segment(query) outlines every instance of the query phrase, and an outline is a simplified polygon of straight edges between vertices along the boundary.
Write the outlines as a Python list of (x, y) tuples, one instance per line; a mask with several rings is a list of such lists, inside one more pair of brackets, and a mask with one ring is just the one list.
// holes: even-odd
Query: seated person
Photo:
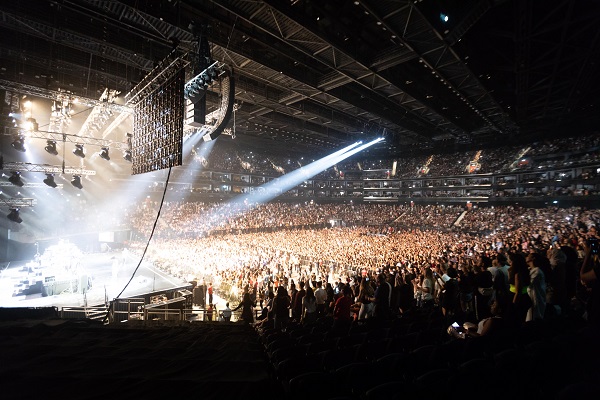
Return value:
[(228, 322), (231, 320), (232, 312), (232, 311), (229, 306), (229, 302), (227, 302), (226, 305), (225, 309), (223, 309), (220, 314), (220, 315), (223, 320), (223, 321)]
[(490, 309), (492, 316), (481, 320), (476, 324), (470, 322), (466, 322), (461, 326), (455, 322), (449, 327), (447, 331), (449, 335), (455, 338), (465, 339), (465, 338), (470, 337), (489, 336), (495, 334), (504, 328), (505, 324), (503, 318), (501, 317), (502, 313), (501, 307), (499, 301), (494, 301), (491, 306)]

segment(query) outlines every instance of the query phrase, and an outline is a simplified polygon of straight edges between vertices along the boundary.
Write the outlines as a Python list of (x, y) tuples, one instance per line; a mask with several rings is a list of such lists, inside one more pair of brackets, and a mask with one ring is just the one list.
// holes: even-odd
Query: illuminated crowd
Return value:
[[(373, 170), (393, 170), (395, 161), (396, 178), (416, 178), (424, 176), (447, 176), (474, 173), (496, 173), (514, 171), (527, 171), (542, 167), (548, 168), (571, 167), (600, 161), (600, 133), (590, 135), (547, 140), (526, 145), (506, 145), (493, 148), (483, 148), (479, 150), (457, 151), (445, 154), (428, 154), (427, 150), (417, 149), (392, 159), (364, 159), (359, 156), (355, 156), (334, 166), (318, 174), (314, 179), (333, 179), (343, 177), (356, 171)], [(198, 160), (206, 168), (210, 170), (275, 176), (292, 171), (313, 161), (305, 157), (292, 157), (268, 156), (244, 149), (223, 147), (217, 147), (207, 159)], [(562, 157), (549, 157), (546, 161), (543, 157), (556, 154)]]
[[(254, 204), (240, 203), (166, 202), (163, 206), (160, 229), (154, 234), (159, 237), (195, 237), (209, 234), (215, 231), (221, 231), (225, 233), (236, 233), (254, 230), (277, 228), (295, 228), (325, 226), (333, 220), (342, 220), (345, 224), (360, 225), (377, 225), (391, 222), (400, 215), (399, 211), (408, 207), (400, 205), (377, 205), (317, 204), (310, 202), (301, 204), (285, 203)], [(135, 231), (142, 237), (149, 236), (160, 203), (148, 200), (136, 205), (127, 217)]]
[[(412, 268), (418, 276), (424, 274), (427, 268), (437, 268), (441, 275), (449, 265), (465, 271), (472, 268), (478, 256), (493, 258), (511, 251), (545, 253), (551, 243), (559, 241), (572, 247), (581, 259), (587, 230), (600, 222), (600, 211), (580, 208), (559, 208), (531, 209), (514, 206), (465, 209), (460, 207), (361, 205), (345, 211), (342, 206), (328, 205), (274, 203), (262, 205), (250, 213), (228, 220), (229, 226), (252, 228), (268, 226), (275, 229), (215, 231), (194, 236), (178, 228), (193, 226), (203, 219), (201, 214), (181, 213), (181, 207), (200, 211), (208, 205), (194, 204), (178, 204), (163, 214), (166, 222), (176, 214), (180, 225), (161, 224), (150, 246), (148, 256), (160, 269), (189, 281), (212, 282), (225, 298), (238, 300), (245, 289), (254, 287), (263, 298), (278, 285), (288, 286), (292, 282), (319, 280), (335, 285), (341, 282), (350, 283), (363, 273), (375, 276), (379, 272), (393, 268)], [(327, 223), (318, 227), (308, 226), (337, 216), (354, 220), (346, 226), (334, 226)], [(140, 240), (131, 244), (132, 249), (141, 252), (147, 238), (143, 230), (138, 232)], [(136, 224), (148, 226), (150, 222), (135, 218)], [(161, 229), (169, 230), (169, 235), (162, 234)], [(296, 221), (302, 224), (285, 226)], [(295, 214), (298, 219), (290, 219)]]

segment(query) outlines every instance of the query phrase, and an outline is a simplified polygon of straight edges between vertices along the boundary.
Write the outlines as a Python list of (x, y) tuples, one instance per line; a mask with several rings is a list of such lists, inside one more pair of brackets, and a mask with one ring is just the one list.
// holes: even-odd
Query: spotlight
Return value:
[(83, 189), (83, 187), (81, 183), (81, 177), (77, 175), (74, 175), (72, 180), (71, 183), (73, 186), (79, 189)]
[(74, 154), (79, 157), (84, 158), (85, 158), (84, 145), (82, 144), (76, 144), (75, 146), (75, 150), (73, 150), (73, 154)]
[(132, 158), (131, 151), (129, 150), (125, 150), (123, 154), (123, 157), (126, 161), (131, 162), (132, 162)]
[(47, 178), (42, 181), (48, 186), (55, 188), (57, 187), (57, 184), (55, 183), (54, 176), (53, 174), (46, 174)]
[(58, 155), (58, 152), (56, 148), (56, 141), (52, 140), (47, 140), (47, 145), (45, 148), (46, 151), (50, 154), (54, 155)]
[(24, 146), (24, 140), (23, 136), (19, 136), (12, 142), (11, 146), (17, 150), (17, 151), (24, 152), (26, 151), (26, 148)]
[(28, 118), (25, 125), (25, 129), (29, 131), (33, 131), (36, 132), (39, 130), (39, 126), (37, 122), (34, 118)]
[(22, 221), (22, 220), (19, 215), (19, 208), (13, 208), (15, 209), (11, 209), (10, 212), (7, 216), (8, 219), (12, 221), (17, 223), (21, 223)]
[(21, 180), (20, 176), (20, 172), (16, 171), (13, 171), (11, 176), (10, 176), (8, 180), (13, 184), (20, 187), (24, 186), (24, 182)]
[(110, 161), (109, 151), (108, 147), (104, 147), (101, 149), (100, 156), (100, 157), (108, 161)]

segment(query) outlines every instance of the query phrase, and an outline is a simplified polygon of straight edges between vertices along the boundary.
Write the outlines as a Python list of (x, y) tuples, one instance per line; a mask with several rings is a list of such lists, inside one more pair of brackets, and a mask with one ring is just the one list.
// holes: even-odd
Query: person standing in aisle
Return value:
[(213, 304), (213, 288), (212, 283), (209, 283), (208, 289), (207, 289), (209, 300), (208, 298), (208, 302), (209, 304)]

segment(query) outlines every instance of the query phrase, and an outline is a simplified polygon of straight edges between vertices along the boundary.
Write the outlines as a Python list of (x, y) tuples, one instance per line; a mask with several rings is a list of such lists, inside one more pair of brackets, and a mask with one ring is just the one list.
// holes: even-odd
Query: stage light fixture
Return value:
[(45, 147), (46, 152), (53, 155), (58, 155), (58, 152), (56, 146), (56, 141), (52, 140), (47, 140), (47, 144)]
[(11, 176), (10, 176), (8, 180), (13, 184), (20, 187), (24, 186), (24, 182), (21, 180), (20, 176), (20, 172), (16, 171), (13, 171)]
[(106, 160), (110, 162), (109, 149), (108, 147), (104, 147), (101, 149), (100, 156), (101, 158)]
[(82, 144), (76, 144), (75, 147), (74, 151), (73, 149), (73, 154), (74, 154), (79, 157), (84, 158), (85, 158), (84, 145)]
[(72, 180), (71, 183), (73, 186), (79, 189), (83, 189), (83, 187), (81, 183), (81, 177), (78, 175), (74, 175)]
[(46, 174), (47, 178), (42, 181), (49, 187), (56, 188), (57, 186), (56, 182), (55, 184), (54, 176), (53, 174)]
[(26, 149), (24, 145), (24, 138), (23, 136), (19, 136), (15, 138), (15, 139), (11, 144), (13, 148), (17, 150), (17, 151), (24, 152), (26, 151)]
[(129, 150), (125, 150), (123, 154), (123, 157), (126, 161), (131, 162), (132, 162), (132, 158), (131, 151)]
[(37, 132), (39, 129), (39, 125), (36, 120), (37, 119), (32, 118), (28, 118), (26, 121), (25, 125), (25, 129), (29, 131)]
[(21, 223), (22, 221), (22, 220), (19, 215), (19, 208), (13, 208), (15, 209), (11, 209), (10, 212), (7, 216), (8, 219), (12, 221), (17, 223)]

